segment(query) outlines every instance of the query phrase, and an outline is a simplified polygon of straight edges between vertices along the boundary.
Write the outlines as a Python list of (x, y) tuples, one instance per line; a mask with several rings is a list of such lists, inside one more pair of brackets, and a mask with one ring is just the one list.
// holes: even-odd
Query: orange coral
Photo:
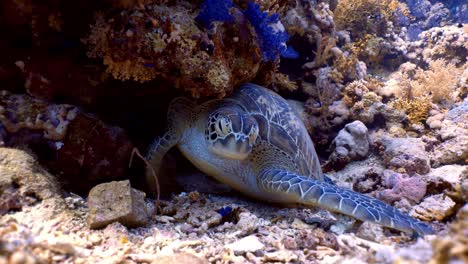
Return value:
[(413, 124), (417, 124), (422, 122), (426, 120), (429, 115), (429, 112), (432, 107), (431, 97), (427, 96), (423, 96), (419, 97), (416, 97), (411, 100), (405, 99), (398, 99), (392, 102), (391, 106), (396, 109), (400, 110), (406, 113), (410, 122)]

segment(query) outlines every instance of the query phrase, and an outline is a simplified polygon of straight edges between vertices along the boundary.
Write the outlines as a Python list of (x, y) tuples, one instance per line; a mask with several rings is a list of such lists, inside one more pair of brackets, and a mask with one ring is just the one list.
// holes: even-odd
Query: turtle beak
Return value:
[(222, 157), (231, 159), (240, 160), (244, 160), (250, 153), (252, 149), (252, 145), (251, 145), (247, 136), (243, 135), (239, 135), (235, 136), (231, 135), (223, 139), (220, 139), (213, 143), (211, 150), (216, 154)]

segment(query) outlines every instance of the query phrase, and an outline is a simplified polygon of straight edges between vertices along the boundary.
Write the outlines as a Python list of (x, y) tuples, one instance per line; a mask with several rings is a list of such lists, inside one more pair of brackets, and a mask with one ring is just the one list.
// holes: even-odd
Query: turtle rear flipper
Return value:
[(266, 169), (261, 172), (259, 179), (259, 185), (264, 191), (280, 195), (284, 195), (298, 203), (311, 206), (316, 206), (351, 216), (360, 220), (373, 222), (384, 226), (411, 233), (416, 233), (420, 235), (432, 234), (433, 231), (431, 227), (419, 221), (391, 206), (377, 199), (358, 193), (324, 182), (318, 181), (305, 177), (280, 169)]

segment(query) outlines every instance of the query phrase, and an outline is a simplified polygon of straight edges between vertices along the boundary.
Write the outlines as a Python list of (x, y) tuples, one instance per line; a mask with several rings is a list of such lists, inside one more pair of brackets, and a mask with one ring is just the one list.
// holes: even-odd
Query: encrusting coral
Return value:
[(298, 55), (294, 50), (286, 45), (289, 37), (279, 19), (279, 15), (262, 11), (259, 4), (249, 2), (246, 9), (242, 10), (229, 0), (218, 1), (206, 0), (201, 5), (199, 11), (189, 3), (168, 6), (164, 5), (152, 4), (125, 9), (117, 15), (98, 14), (89, 35), (84, 41), (89, 47), (88, 55), (93, 58), (102, 58), (108, 72), (115, 78), (121, 80), (132, 80), (144, 82), (160, 78), (173, 82), (176, 87), (184, 89), (195, 97), (204, 96), (223, 96), (231, 91), (238, 84), (253, 80), (259, 71), (262, 62), (275, 61), (281, 56), (293, 58)]

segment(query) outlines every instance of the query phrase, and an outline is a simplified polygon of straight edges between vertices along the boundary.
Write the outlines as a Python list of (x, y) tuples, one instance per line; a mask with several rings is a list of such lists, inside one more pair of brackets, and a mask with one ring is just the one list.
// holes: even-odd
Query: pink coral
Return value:
[(384, 185), (390, 189), (385, 190), (380, 193), (378, 198), (384, 200), (388, 202), (394, 202), (400, 200), (404, 198), (414, 203), (418, 202), (423, 198), (426, 193), (426, 184), (418, 175), (411, 177), (406, 176), (406, 177), (402, 174), (389, 170), (385, 170), (383, 178)]

